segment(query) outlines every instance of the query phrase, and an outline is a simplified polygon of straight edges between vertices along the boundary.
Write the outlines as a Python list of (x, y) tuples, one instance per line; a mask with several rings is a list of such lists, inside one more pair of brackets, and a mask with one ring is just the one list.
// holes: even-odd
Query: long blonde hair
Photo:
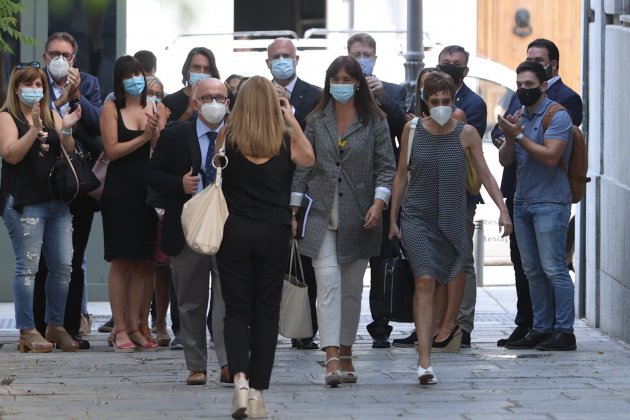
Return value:
[(16, 91), (20, 84), (25, 83), (30, 83), (38, 78), (42, 81), (43, 97), (40, 101), (40, 115), (44, 126), (50, 129), (54, 129), (55, 127), (53, 116), (50, 107), (48, 80), (43, 70), (28, 65), (20, 69), (16, 68), (11, 73), (7, 90), (7, 98), (1, 110), (6, 110), (14, 117), (26, 124), (27, 123), (21, 110), (19, 97)]
[(271, 157), (278, 154), (283, 144), (283, 136), (287, 129), (280, 108), (279, 99), (275, 89), (270, 81), (260, 76), (254, 76), (247, 80), (240, 90), (234, 107), (228, 118), (227, 141), (234, 145), (244, 155), (256, 157)]

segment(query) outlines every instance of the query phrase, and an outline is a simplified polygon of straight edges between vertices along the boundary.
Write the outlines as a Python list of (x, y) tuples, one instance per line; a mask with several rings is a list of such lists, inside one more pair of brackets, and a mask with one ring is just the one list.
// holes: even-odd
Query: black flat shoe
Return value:
[(417, 341), (417, 335), (415, 330), (414, 329), (409, 336), (401, 339), (395, 339), (392, 341), (392, 345), (396, 347), (413, 347), (416, 345)]
[(305, 350), (314, 350), (319, 349), (319, 345), (315, 342), (312, 340), (297, 340), (298, 344), (296, 349)]
[(508, 338), (501, 339), (497, 341), (497, 346), (501, 347), (505, 347), (508, 343), (520, 340), (524, 338), (529, 332), (529, 327), (519, 325), (516, 327)]
[(89, 341), (82, 339), (82, 337), (78, 335), (71, 335), (72, 339), (77, 342), (79, 343), (79, 350), (87, 350), (91, 348), (91, 345)]
[(538, 345), (544, 342), (548, 339), (552, 337), (552, 333), (542, 333), (532, 330), (522, 339), (516, 341), (508, 342), (504, 348), (517, 350), (524, 349), (534, 349)]
[(374, 339), (372, 344), (372, 348), (389, 348), (392, 346), (391, 345), (388, 339)]

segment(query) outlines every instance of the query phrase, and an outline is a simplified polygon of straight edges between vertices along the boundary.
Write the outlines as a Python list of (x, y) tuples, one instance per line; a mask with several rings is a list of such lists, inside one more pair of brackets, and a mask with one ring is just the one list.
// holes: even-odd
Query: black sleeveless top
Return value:
[(289, 205), (291, 186), (295, 165), (291, 159), (290, 139), (286, 138), (278, 154), (263, 164), (256, 164), (250, 161), (237, 150), (230, 142), (226, 142), (226, 155), (229, 160), (228, 166), (223, 170), (222, 187), (230, 214), (270, 223), (291, 225), (291, 213)]
[[(23, 205), (40, 203), (54, 200), (49, 187), (49, 174), (56, 158), (61, 152), (59, 138), (54, 128), (43, 127), (48, 134), (46, 142), (50, 146), (48, 151), (40, 155), (40, 141), (36, 140), (22, 160), (15, 165), (8, 162), (3, 159), (0, 184), (0, 216), (3, 211), (9, 194), (14, 197), (13, 208), (21, 213)], [(24, 136), (29, 129), (28, 124), (12, 115), (14, 121), (18, 130), (18, 138)]]

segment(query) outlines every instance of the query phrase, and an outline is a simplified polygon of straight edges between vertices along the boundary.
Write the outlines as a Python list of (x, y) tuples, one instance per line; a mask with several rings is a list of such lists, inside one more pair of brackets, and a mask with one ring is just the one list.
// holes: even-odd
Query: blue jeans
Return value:
[(570, 212), (570, 204), (550, 203), (522, 203), (514, 202), (514, 220), (516, 236), (520, 250), (524, 271), (528, 279), (533, 312), (533, 329), (539, 333), (562, 332), (573, 332), (575, 314), (574, 301), (574, 286), (569, 274), (565, 258), (566, 238)]
[(20, 329), (36, 328), (33, 313), (33, 296), (35, 281), (41, 252), (43, 252), (48, 266), (48, 276), (46, 280), (46, 305), (45, 323), (55, 325), (63, 325), (68, 288), (71, 273), (72, 247), (72, 222), (69, 207), (65, 202), (58, 200), (24, 206), (21, 215), (13, 207), (13, 197), (9, 196), (2, 216), (11, 240), (15, 257), (15, 269), (13, 281), (16, 327)]

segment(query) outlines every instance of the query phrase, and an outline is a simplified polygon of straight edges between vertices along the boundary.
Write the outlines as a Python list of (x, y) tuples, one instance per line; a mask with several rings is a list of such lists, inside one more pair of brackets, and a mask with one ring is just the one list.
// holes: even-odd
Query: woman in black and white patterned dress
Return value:
[[(512, 224), (501, 193), (484, 160), (481, 141), (474, 127), (452, 118), (452, 106), (455, 89), (451, 77), (439, 72), (428, 75), (424, 85), (424, 96), (429, 108), (430, 116), (418, 122), (413, 141), (409, 160), (407, 156), (410, 121), (405, 128), (401, 144), (401, 155), (392, 193), (390, 229), (389, 236), (401, 238), (415, 278), (414, 309), (414, 318), (418, 339), (418, 348), (420, 355), (417, 374), (421, 384), (436, 384), (437, 379), (433, 372), (430, 355), (434, 336), (434, 291), (436, 296), (436, 311), (445, 311), (446, 287), (441, 287), (462, 275), (468, 244), (466, 228), (466, 173), (465, 151), (469, 149), (474, 164), (484, 185), (500, 210), (499, 226), (504, 228), (504, 237), (512, 231)], [(454, 321), (448, 335), (439, 345), (447, 346), (460, 333)], [(396, 218), (400, 208), (401, 230)], [(443, 319), (444, 313), (435, 313), (436, 318)]]

